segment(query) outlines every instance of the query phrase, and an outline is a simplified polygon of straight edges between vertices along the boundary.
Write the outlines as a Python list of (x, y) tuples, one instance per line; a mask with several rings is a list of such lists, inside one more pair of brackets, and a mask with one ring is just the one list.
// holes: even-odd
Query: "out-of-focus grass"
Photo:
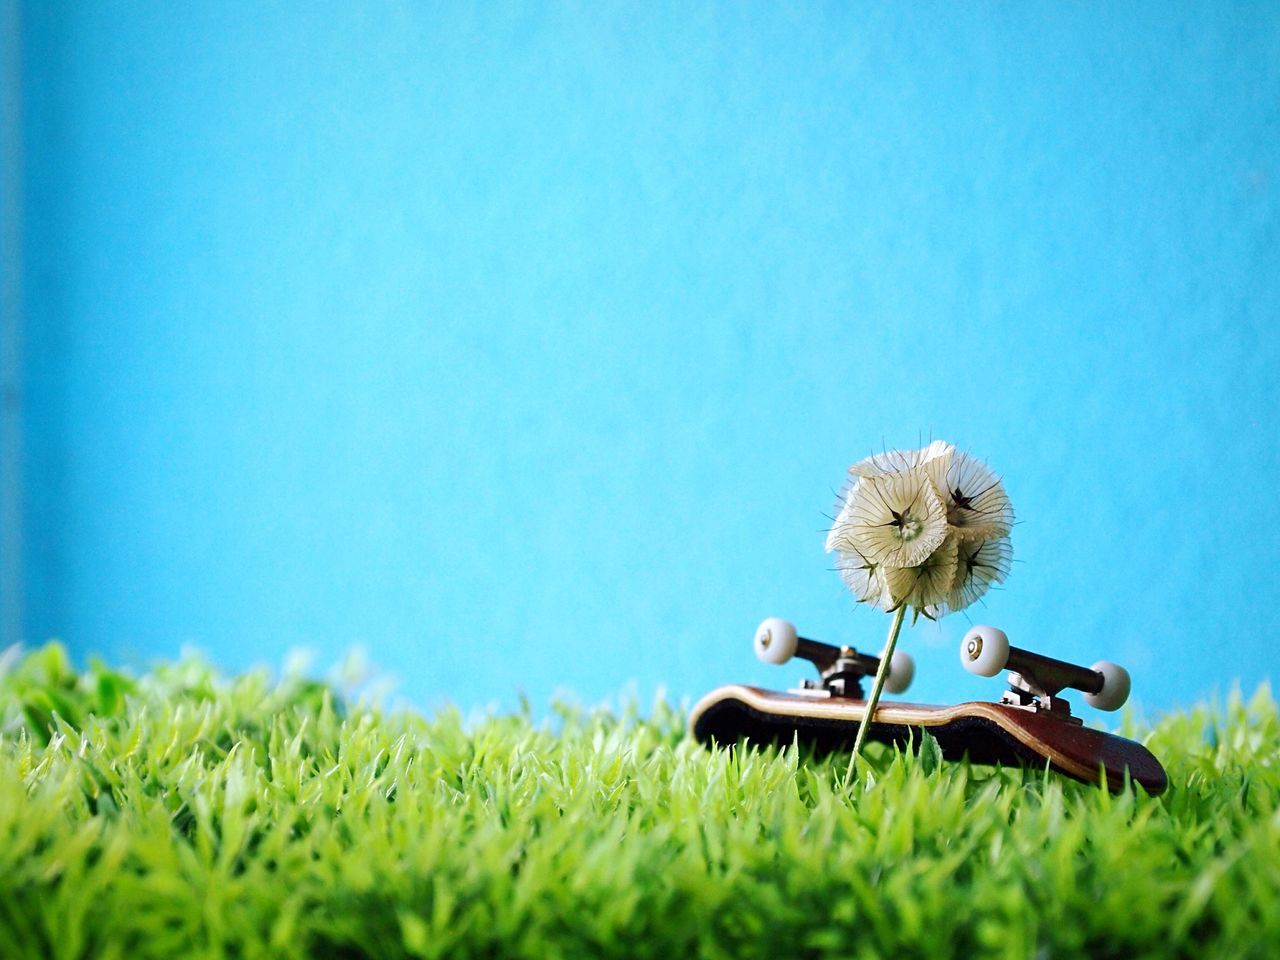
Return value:
[(914, 755), (873, 746), (859, 782), (843, 786), (844, 758), (817, 762), (798, 751), (708, 751), (685, 738), (682, 714), (659, 702), (650, 713), (557, 709), (555, 721), (536, 724), (528, 715), (496, 716), (468, 725), (450, 711), (432, 718), (343, 705), (329, 688), (294, 677), (274, 682), (261, 672), (225, 679), (201, 662), (184, 661), (133, 680), (101, 665), (77, 674), (56, 645), (9, 662), (0, 681), (0, 957), (373, 957), (787, 956), (892, 957), (1280, 956), (1280, 725), (1270, 692), (1165, 717), (1151, 729), (1128, 729), (1166, 761), (1172, 784), (1164, 798), (1108, 793), (1048, 774), (940, 763), (930, 743)]

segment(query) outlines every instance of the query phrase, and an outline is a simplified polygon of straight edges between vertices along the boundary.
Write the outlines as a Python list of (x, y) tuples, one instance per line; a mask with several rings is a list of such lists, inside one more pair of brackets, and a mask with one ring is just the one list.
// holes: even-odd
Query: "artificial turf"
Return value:
[(943, 764), (929, 743), (914, 754), (873, 746), (856, 782), (844, 783), (845, 759), (816, 761), (800, 751), (707, 751), (685, 737), (682, 713), (659, 702), (650, 711), (555, 709), (545, 721), (523, 713), (465, 721), (454, 711), (430, 717), (345, 702), (330, 688), (295, 676), (273, 681), (263, 672), (225, 679), (199, 660), (160, 667), (135, 680), (100, 665), (77, 673), (56, 645), (7, 661), (0, 674), (0, 957), (792, 957), (1280, 957), (1280, 726), (1269, 690), (1127, 728), (1166, 761), (1172, 786), (1164, 797), (1109, 793), (1046, 773)]

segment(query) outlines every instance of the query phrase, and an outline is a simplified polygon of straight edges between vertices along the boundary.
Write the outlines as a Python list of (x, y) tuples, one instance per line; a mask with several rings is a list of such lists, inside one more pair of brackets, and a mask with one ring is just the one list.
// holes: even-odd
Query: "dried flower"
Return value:
[(1010, 536), (1014, 512), (999, 477), (984, 463), (944, 441), (934, 441), (919, 450), (891, 450), (865, 458), (848, 469), (852, 478), (842, 497), (826, 542), (827, 552), (837, 552), (837, 569), (858, 601), (895, 613), (850, 759), (850, 776), (879, 699), (906, 610), (932, 618), (966, 608), (1007, 576), (1012, 556)]
[(894, 450), (873, 455), (850, 466), (851, 482), (842, 495), (837, 516), (827, 537), (826, 550), (837, 553), (837, 570), (858, 601), (891, 611), (903, 604), (930, 618), (966, 608), (1007, 576), (1012, 550), (1009, 538), (1014, 512), (1000, 479), (985, 463), (943, 441), (934, 441), (919, 450)]

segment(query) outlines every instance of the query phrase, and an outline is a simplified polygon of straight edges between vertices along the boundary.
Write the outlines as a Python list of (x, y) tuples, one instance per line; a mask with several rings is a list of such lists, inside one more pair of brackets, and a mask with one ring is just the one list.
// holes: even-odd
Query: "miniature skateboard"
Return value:
[[(1131, 682), (1124, 668), (1104, 660), (1086, 668), (1009, 646), (1007, 635), (994, 627), (973, 627), (961, 642), (961, 662), (970, 672), (989, 677), (1009, 668), (1010, 688), (999, 702), (970, 702), (948, 707), (881, 701), (866, 735), (878, 741), (903, 745), (919, 740), (922, 730), (933, 736), (948, 761), (968, 757), (973, 763), (1049, 767), (1085, 783), (1104, 783), (1113, 793), (1123, 789), (1127, 777), (1153, 796), (1167, 789), (1167, 775), (1157, 758), (1140, 743), (1083, 726), (1060, 694), (1067, 687), (1082, 690), (1089, 704), (1103, 710), (1117, 710), (1127, 700)], [(743, 685), (728, 685), (710, 692), (695, 705), (688, 720), (691, 733), (700, 743), (731, 744), (743, 739), (749, 743), (785, 745), (797, 740), (820, 754), (850, 750), (866, 709), (860, 681), (878, 668), (878, 658), (796, 636), (794, 625), (774, 617), (762, 623), (754, 639), (758, 658), (779, 665), (797, 655), (817, 665), (821, 679), (803, 681), (800, 688), (784, 693)], [(909, 657), (899, 652), (890, 663), (884, 690), (899, 694), (909, 687), (915, 668)]]

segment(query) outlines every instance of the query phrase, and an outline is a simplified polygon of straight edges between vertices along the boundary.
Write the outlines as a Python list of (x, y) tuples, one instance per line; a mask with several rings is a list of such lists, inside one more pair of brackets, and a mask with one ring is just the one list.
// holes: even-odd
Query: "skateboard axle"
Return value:
[(879, 658), (861, 654), (849, 647), (840, 647), (798, 636), (795, 655), (811, 662), (824, 674), (835, 666), (839, 660), (851, 661), (851, 666), (856, 665), (864, 675), (872, 673), (878, 668)]
[(796, 655), (813, 663), (821, 674), (821, 681), (806, 681), (805, 687), (814, 688), (820, 685), (833, 695), (860, 699), (863, 695), (861, 681), (864, 676), (874, 674), (880, 664), (878, 658), (859, 653), (850, 647), (840, 647), (804, 638), (797, 638)]
[(1087, 693), (1097, 694), (1102, 690), (1104, 679), (1102, 674), (1097, 671), (1067, 662), (1010, 646), (1007, 666), (1009, 670), (1016, 672), (1035, 693), (1050, 696), (1056, 695), (1068, 687)]

